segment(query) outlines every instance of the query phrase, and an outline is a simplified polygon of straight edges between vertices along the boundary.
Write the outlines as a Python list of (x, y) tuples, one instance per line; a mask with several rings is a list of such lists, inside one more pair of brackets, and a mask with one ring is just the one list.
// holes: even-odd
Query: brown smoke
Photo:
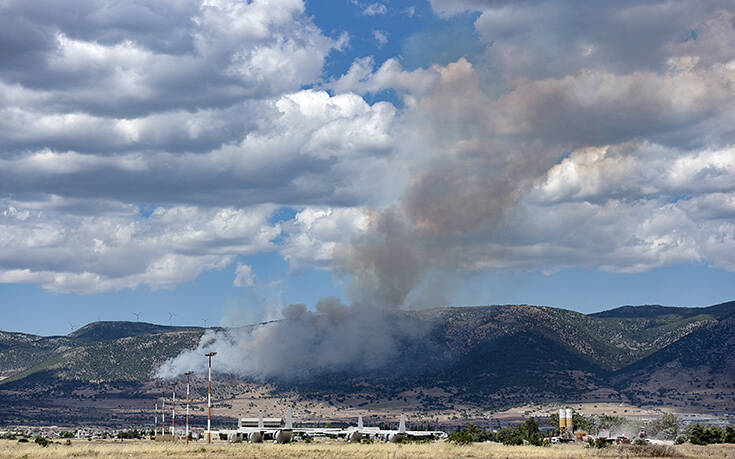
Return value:
[(467, 61), (461, 60), (441, 70), (440, 86), (421, 98), (406, 118), (412, 132), (422, 132), (422, 139), (411, 138), (417, 143), (402, 148), (418, 150), (418, 156), (429, 158), (420, 162), (401, 200), (381, 211), (372, 211), (367, 231), (357, 236), (350, 244), (337, 246), (334, 255), (337, 271), (350, 280), (349, 295), (355, 302), (390, 308), (405, 306), (409, 296), (421, 282), (427, 272), (440, 270), (450, 275), (460, 269), (472, 269), (473, 257), (466, 248), (492, 240), (513, 205), (524, 191), (553, 164), (559, 154), (550, 154), (531, 141), (526, 143), (504, 137), (499, 132), (505, 128), (497, 123), (501, 109), (482, 92), (474, 69)]

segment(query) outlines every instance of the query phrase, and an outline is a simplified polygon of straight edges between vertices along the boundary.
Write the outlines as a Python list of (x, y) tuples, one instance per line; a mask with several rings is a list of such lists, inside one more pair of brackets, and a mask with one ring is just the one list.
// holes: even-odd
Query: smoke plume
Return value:
[(204, 370), (206, 361), (202, 356), (211, 351), (217, 352), (216, 363), (217, 371), (260, 380), (296, 381), (327, 373), (343, 372), (361, 374), (395, 364), (407, 346), (426, 346), (424, 341), (430, 329), (430, 322), (388, 311), (378, 311), (344, 305), (339, 299), (330, 297), (319, 301), (314, 313), (302, 304), (293, 304), (283, 309), (283, 320), (258, 325), (205, 333), (196, 349), (185, 352), (161, 365), (156, 376), (164, 378), (173, 377), (189, 370)]
[[(393, 364), (412, 342), (429, 344), (430, 323), (399, 313), (399, 309), (446, 305), (441, 282), (427, 282), (427, 273), (439, 273), (439, 277), (449, 278), (453, 273), (484, 268), (488, 261), (502, 255), (492, 243), (513, 205), (525, 189), (554, 162), (556, 154), (538, 147), (533, 141), (525, 143), (503, 138), (498, 120), (503, 117), (480, 88), (477, 76), (471, 64), (463, 59), (441, 70), (437, 85), (425, 91), (407, 111), (402, 128), (405, 133), (396, 148), (400, 156), (413, 158), (411, 177), (397, 200), (381, 209), (368, 210), (369, 226), (348, 243), (335, 245), (333, 256), (335, 273), (348, 278), (349, 307), (333, 297), (319, 301), (313, 313), (303, 304), (290, 305), (282, 311), (283, 320), (251, 328), (234, 329), (206, 334), (196, 350), (185, 353), (166, 363), (159, 371), (159, 376), (172, 376), (203, 365), (202, 353), (216, 350), (219, 371), (263, 379), (293, 380), (330, 372), (364, 372), (388, 368), (405, 368)], [(467, 247), (487, 252), (469, 254)], [(430, 358), (431, 352), (424, 352), (424, 358)]]
[[(534, 140), (520, 141), (504, 134), (507, 106), (489, 98), (481, 88), (477, 74), (470, 63), (462, 59), (441, 69), (437, 86), (423, 94), (406, 117), (403, 151), (412, 151), (414, 156), (421, 158), (414, 166), (413, 175), (399, 201), (380, 211), (372, 211), (367, 231), (355, 237), (351, 243), (336, 246), (334, 255), (336, 270), (351, 281), (349, 295), (358, 303), (391, 308), (421, 305), (440, 306), (443, 299), (415, 291), (428, 272), (439, 271), (449, 277), (458, 271), (475, 270), (492, 264), (492, 259), (503, 256), (493, 243), (507, 216), (520, 197), (558, 158), (562, 150), (559, 146), (541, 147)], [(486, 249), (488, 254), (469, 253), (468, 247)], [(410, 134), (419, 132), (420, 138)]]

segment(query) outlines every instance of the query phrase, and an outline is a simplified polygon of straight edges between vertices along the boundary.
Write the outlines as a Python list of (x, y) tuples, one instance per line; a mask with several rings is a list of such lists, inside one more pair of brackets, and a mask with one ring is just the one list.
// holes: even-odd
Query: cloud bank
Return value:
[[(347, 278), (351, 302), (386, 308), (441, 303), (441, 291), (426, 276), (498, 269), (560, 269), (575, 267), (631, 272), (678, 263), (697, 263), (735, 271), (735, 36), (735, 17), (729, 2), (532, 2), (431, 0), (434, 12), (448, 20), (469, 12), (484, 53), (446, 63), (405, 69), (399, 56), (378, 63), (372, 56), (357, 56), (341, 76), (324, 72), (331, 55), (350, 51), (348, 34), (320, 31), (301, 0), (256, 1), (214, 0), (111, 3), (103, 0), (78, 1), (72, 10), (60, 1), (37, 4), (10, 0), (0, 6), (0, 283), (35, 283), (55, 292), (92, 293), (137, 288), (172, 288), (210, 270), (236, 268), (235, 285), (256, 283), (257, 272), (237, 262), (240, 255), (276, 251), (295, 269), (314, 266)], [(273, 217), (283, 206), (294, 210), (294, 217), (277, 222)], [(365, 4), (365, 13), (384, 14), (385, 4)]]

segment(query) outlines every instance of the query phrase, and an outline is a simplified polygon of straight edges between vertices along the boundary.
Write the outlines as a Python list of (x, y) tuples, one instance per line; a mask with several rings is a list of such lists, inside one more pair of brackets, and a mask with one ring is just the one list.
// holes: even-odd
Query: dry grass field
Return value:
[[(492, 443), (459, 446), (441, 442), (426, 444), (413, 444), (397, 445), (380, 443), (372, 444), (348, 444), (336, 441), (317, 441), (313, 443), (295, 443), (286, 445), (268, 444), (228, 444), (220, 441), (208, 446), (202, 442), (189, 444), (179, 443), (174, 445), (143, 440), (107, 441), (88, 441), (74, 440), (69, 447), (61, 440), (44, 448), (34, 443), (20, 443), (8, 440), (0, 440), (0, 458), (141, 458), (181, 458), (185, 457), (202, 458), (364, 458), (372, 459), (428, 458), (556, 458), (560, 459), (585, 458), (616, 458), (620, 457), (639, 458), (652, 457), (735, 458), (735, 445), (711, 445), (704, 447), (681, 445), (665, 451), (657, 450), (642, 451), (631, 448), (609, 448), (601, 450), (590, 449), (580, 445), (569, 445), (549, 447), (517, 446), (508, 446)], [(673, 454), (657, 455), (668, 452)]]

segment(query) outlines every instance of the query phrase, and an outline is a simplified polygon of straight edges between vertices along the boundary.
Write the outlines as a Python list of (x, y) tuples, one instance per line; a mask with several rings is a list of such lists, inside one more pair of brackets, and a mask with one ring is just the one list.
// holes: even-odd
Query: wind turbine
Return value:
[(169, 324), (172, 325), (172, 319), (178, 315), (174, 313), (168, 312), (169, 318)]
[(204, 325), (204, 328), (207, 328), (207, 325), (208, 319), (204, 318), (202, 319), (201, 319)]
[(141, 312), (133, 312), (133, 315), (137, 316), (136, 317), (136, 321), (139, 322), (140, 320)]

